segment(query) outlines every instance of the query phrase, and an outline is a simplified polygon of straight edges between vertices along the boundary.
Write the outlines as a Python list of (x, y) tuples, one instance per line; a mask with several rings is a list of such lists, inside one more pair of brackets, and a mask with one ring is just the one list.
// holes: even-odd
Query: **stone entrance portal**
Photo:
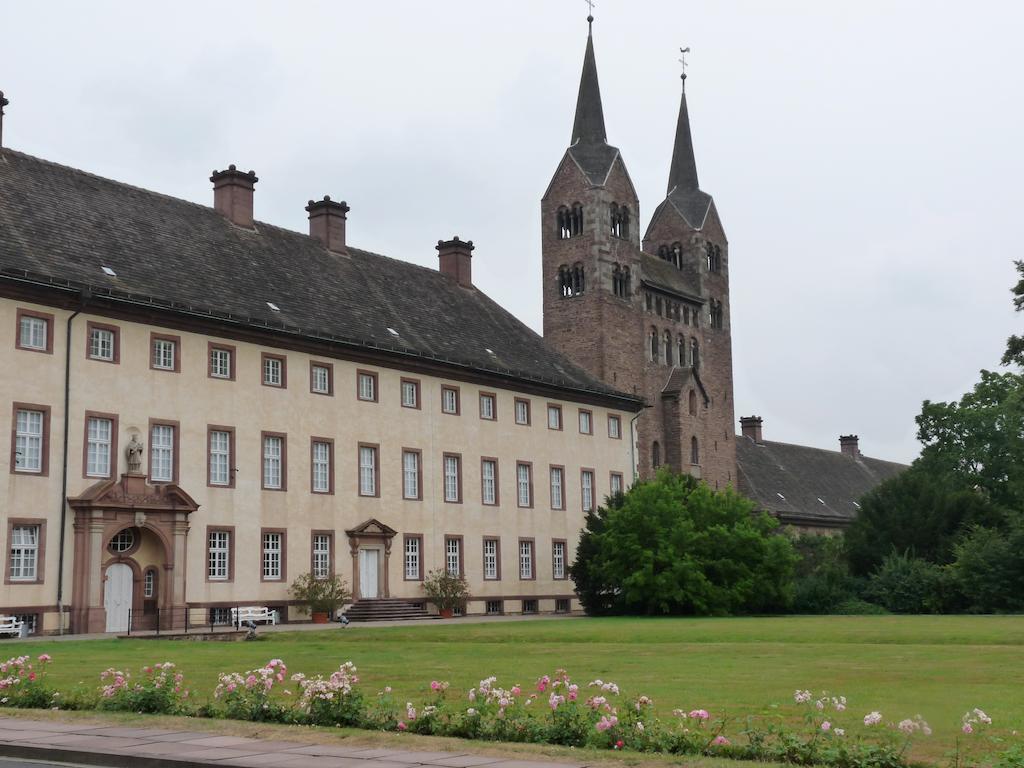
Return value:
[(159, 620), (161, 628), (173, 629), (184, 625), (186, 605), (186, 540), (189, 527), (189, 515), (198, 508), (196, 502), (175, 484), (149, 485), (144, 475), (131, 473), (90, 486), (81, 496), (67, 499), (74, 512), (74, 568), (72, 582), (71, 630), (76, 633), (125, 632), (130, 615), (133, 629), (151, 628)]
[(375, 519), (370, 519), (355, 528), (346, 531), (353, 560), (353, 576), (352, 593), (354, 599), (374, 599), (390, 597), (388, 572), (392, 541), (397, 532)]

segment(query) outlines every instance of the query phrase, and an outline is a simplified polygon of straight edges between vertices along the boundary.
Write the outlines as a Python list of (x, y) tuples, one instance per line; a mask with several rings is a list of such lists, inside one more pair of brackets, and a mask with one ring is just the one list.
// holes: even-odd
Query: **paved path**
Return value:
[(416, 768), (583, 768), (582, 764), (516, 760), (458, 752), (419, 752), (354, 745), (327, 745), (296, 741), (223, 736), (207, 732), (114, 726), (0, 717), (0, 757), (53, 761), (122, 768), (189, 768), (203, 766), (238, 766), (260, 768)]

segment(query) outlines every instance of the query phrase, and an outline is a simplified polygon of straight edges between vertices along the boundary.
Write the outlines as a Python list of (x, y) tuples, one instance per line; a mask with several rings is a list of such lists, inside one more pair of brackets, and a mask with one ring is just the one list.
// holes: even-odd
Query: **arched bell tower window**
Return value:
[(649, 331), (648, 335), (649, 349), (649, 358), (651, 362), (657, 363), (659, 359), (659, 338), (657, 329), (652, 327)]
[(621, 266), (618, 264), (614, 264), (613, 269), (612, 281), (613, 285), (613, 293), (616, 297), (623, 298), (628, 298), (630, 294), (630, 270), (628, 266)]
[(613, 202), (610, 206), (610, 231), (612, 236), (624, 239), (629, 239), (629, 226), (630, 216), (628, 208), (624, 205), (620, 205)]
[(706, 243), (706, 255), (708, 272), (717, 274), (721, 272), (721, 247), (710, 243)]
[(696, 416), (697, 412), (697, 400), (695, 391), (691, 389), (688, 396), (688, 409), (689, 415)]
[(585, 290), (585, 274), (583, 264), (578, 262), (570, 267), (566, 265), (562, 265), (559, 269), (558, 277), (560, 296), (564, 298), (576, 296), (583, 294)]
[(724, 314), (722, 302), (712, 299), (709, 304), (710, 310), (710, 327), (716, 329), (721, 329), (724, 325)]
[(559, 239), (567, 239), (582, 234), (583, 228), (583, 208), (581, 204), (577, 202), (570, 207), (564, 205), (559, 207), (556, 213), (556, 222)]
[(653, 468), (658, 469), (661, 465), (661, 456), (660, 445), (658, 441), (654, 441), (652, 445), (652, 464)]
[(691, 465), (700, 465), (699, 447), (698, 438), (694, 435), (691, 439)]
[(691, 345), (690, 364), (695, 369), (699, 369), (700, 365), (699, 343), (696, 338), (691, 338)]
[(666, 365), (672, 366), (673, 362), (673, 349), (671, 333), (670, 331), (665, 331), (663, 339), (664, 357), (664, 361)]
[(680, 367), (684, 367), (687, 365), (686, 354), (686, 341), (684, 336), (681, 335), (677, 337), (676, 347), (677, 345), (677, 363)]
[(682, 247), (679, 241), (673, 243), (670, 249), (670, 256), (668, 260), (678, 269), (682, 269)]

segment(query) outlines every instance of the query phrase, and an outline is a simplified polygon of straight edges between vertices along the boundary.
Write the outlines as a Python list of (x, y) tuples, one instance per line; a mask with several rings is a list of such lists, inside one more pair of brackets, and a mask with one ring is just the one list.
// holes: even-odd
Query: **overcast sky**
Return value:
[[(598, 0), (594, 35), (609, 141), (620, 148), (640, 196), (643, 225), (665, 192), (679, 93), (678, 47), (692, 47), (687, 88), (701, 186), (715, 197), (729, 237), (737, 415), (764, 416), (766, 438), (836, 449), (840, 433), (858, 432), (865, 454), (907, 462), (917, 454), (914, 420), (922, 401), (957, 398), (977, 381), (979, 368), (996, 368), (1007, 336), (1022, 325), (1011, 309), (1012, 259), (1019, 259), (1024, 203), (1024, 68), (1020, 59), (1024, 4), (1004, 2), (650, 0)], [(0, 85), (9, 98), (3, 143), (25, 152), (190, 200), (213, 204), (209, 173), (233, 163), (257, 171), (256, 216), (263, 221), (306, 231), (305, 201), (326, 194), (349, 202), (349, 241), (356, 246), (436, 267), (436, 240), (456, 234), (475, 240), (474, 281), (533, 328), (541, 330), (539, 200), (569, 140), (586, 34), (585, 0), (393, 2), (59, 2), (3, 4)]]

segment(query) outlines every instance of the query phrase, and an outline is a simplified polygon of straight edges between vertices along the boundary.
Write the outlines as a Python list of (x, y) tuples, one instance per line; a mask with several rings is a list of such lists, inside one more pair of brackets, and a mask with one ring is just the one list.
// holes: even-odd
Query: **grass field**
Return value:
[(849, 722), (859, 721), (869, 710), (880, 710), (888, 721), (921, 714), (935, 729), (932, 738), (918, 740), (913, 756), (937, 762), (953, 747), (963, 712), (978, 706), (996, 720), (991, 733), (1015, 741), (1014, 731), (1024, 732), (1024, 617), (891, 617), (800, 617), (732, 619), (578, 619), (470, 624), (456, 621), (411, 627), (372, 628), (269, 634), (256, 643), (201, 643), (174, 641), (114, 640), (5, 643), (10, 655), (50, 653), (54, 659), (49, 675), (58, 688), (97, 684), (99, 672), (111, 665), (134, 671), (146, 664), (170, 659), (184, 670), (190, 687), (202, 695), (213, 689), (219, 671), (246, 670), (279, 656), (291, 670), (312, 674), (331, 671), (345, 659), (356, 662), (368, 692), (391, 684), (399, 701), (424, 699), (430, 679), (443, 679), (464, 690), (493, 673), (501, 683), (531, 685), (536, 678), (561, 666), (581, 684), (598, 677), (617, 682), (625, 693), (651, 695), (660, 714), (668, 716), (673, 708), (702, 708), (736, 717), (765, 712), (798, 713), (791, 700), (796, 688), (847, 695)]

